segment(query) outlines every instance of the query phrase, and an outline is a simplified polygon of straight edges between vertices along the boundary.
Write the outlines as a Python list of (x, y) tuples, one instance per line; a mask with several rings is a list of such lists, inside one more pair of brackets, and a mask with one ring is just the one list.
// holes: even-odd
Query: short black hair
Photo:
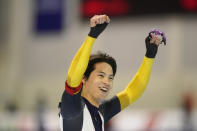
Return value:
[(115, 76), (117, 68), (116, 60), (114, 58), (107, 54), (102, 52), (97, 52), (99, 53), (93, 54), (91, 55), (89, 61), (88, 66), (84, 74), (84, 78), (87, 79), (88, 79), (91, 73), (95, 68), (95, 64), (97, 63), (104, 62), (108, 63), (112, 68), (113, 72), (113, 76)]

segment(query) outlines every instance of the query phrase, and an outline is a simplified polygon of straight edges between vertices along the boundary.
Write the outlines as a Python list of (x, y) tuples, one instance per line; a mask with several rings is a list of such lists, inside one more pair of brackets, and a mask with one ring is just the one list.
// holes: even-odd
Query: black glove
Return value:
[(88, 35), (94, 38), (96, 38), (103, 32), (106, 27), (107, 27), (108, 23), (104, 22), (106, 23), (101, 24), (97, 24), (95, 27), (91, 27), (90, 31)]
[(145, 56), (147, 56), (149, 58), (155, 58), (156, 54), (157, 54), (158, 46), (156, 44), (152, 43), (150, 45), (150, 41), (151, 37), (150, 35), (145, 39), (146, 47), (146, 52)]
[(159, 35), (163, 38), (162, 39), (161, 43), (165, 43), (163, 44), (166, 45), (166, 37), (164, 32), (163, 32), (159, 29), (152, 29), (147, 38), (145, 39), (146, 47), (147, 50), (145, 55), (150, 58), (155, 58), (156, 54), (157, 54), (158, 46), (156, 44), (152, 43), (150, 45), (150, 39), (152, 38), (151, 34)]

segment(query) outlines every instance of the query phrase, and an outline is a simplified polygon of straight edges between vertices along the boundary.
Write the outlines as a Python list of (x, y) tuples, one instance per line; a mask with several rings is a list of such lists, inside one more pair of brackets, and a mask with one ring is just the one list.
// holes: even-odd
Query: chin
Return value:
[(102, 96), (98, 98), (98, 99), (100, 103), (104, 101), (108, 95), (104, 96), (102, 94)]

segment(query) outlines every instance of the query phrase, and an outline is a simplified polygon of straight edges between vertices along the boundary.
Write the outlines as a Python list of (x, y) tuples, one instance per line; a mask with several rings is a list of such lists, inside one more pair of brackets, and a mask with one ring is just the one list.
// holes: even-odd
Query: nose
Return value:
[(109, 79), (106, 77), (104, 78), (103, 79), (103, 83), (107, 85), (111, 84), (110, 83)]

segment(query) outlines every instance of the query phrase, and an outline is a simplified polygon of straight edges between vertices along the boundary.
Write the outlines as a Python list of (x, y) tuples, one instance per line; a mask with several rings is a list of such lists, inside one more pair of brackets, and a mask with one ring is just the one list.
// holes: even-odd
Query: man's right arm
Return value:
[[(79, 83), (81, 83), (83, 76), (84, 73), (88, 65), (88, 63), (92, 47), (96, 39), (89, 36), (87, 36), (86, 39), (80, 48), (77, 52), (73, 59), (68, 71), (66, 82), (66, 83), (65, 87), (67, 92), (68, 93), (72, 95), (80, 90), (79, 86), (83, 86)], [(69, 90), (69, 89), (66, 88), (71, 88), (70, 89), (70, 93)]]
[(80, 48), (77, 52), (72, 61), (72, 62), (68, 71), (66, 82), (66, 91), (72, 95), (75, 93), (79, 92), (80, 88), (82, 85), (80, 84), (82, 80), (84, 74), (88, 65), (90, 55), (92, 47), (96, 39), (102, 31), (106, 28), (107, 24), (110, 21), (108, 16), (104, 15), (96, 15), (91, 18), (90, 23), (91, 29), (89, 33), (84, 42)]
[(109, 22), (109, 17), (105, 15), (97, 15), (93, 17), (92, 17), (90, 21), (91, 30), (90, 31), (84, 42), (80, 48), (75, 55), (69, 68), (65, 84), (65, 90), (62, 96), (61, 104), (60, 105), (61, 115), (62, 117), (67, 119), (76, 116), (80, 113), (83, 108), (83, 104), (81, 102), (81, 96), (82, 80), (84, 73), (85, 72), (88, 65), (90, 55), (92, 47), (96, 39), (99, 35), (106, 27)]

